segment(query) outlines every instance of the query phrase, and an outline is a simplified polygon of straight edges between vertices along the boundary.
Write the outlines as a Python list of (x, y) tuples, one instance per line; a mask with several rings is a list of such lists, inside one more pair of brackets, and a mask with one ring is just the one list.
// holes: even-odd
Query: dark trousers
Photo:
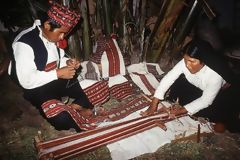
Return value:
[[(240, 132), (240, 121), (239, 117), (240, 105), (238, 98), (240, 98), (240, 90), (238, 86), (233, 85), (228, 88), (224, 90), (220, 90), (220, 91), (213, 102), (210, 106), (206, 108), (201, 110), (192, 116), (200, 117), (204, 117), (207, 118), (212, 122), (220, 122), (224, 123), (229, 131), (236, 132)], [(202, 90), (196, 87), (188, 82), (184, 75), (181, 75), (174, 83), (169, 89), (169, 93), (166, 99), (173, 102), (178, 98), (179, 98), (179, 104), (183, 106), (198, 98), (202, 95)]]
[(32, 105), (36, 106), (40, 112), (43, 117), (47, 119), (47, 121), (51, 124), (58, 130), (66, 130), (71, 128), (75, 128), (77, 131), (81, 131), (77, 125), (68, 112), (63, 112), (51, 118), (46, 118), (46, 117), (41, 107), (42, 104), (47, 101), (52, 99), (56, 99), (61, 101), (61, 98), (67, 96), (74, 99), (73, 103), (77, 104), (83, 107), (92, 109), (94, 107), (93, 106), (82, 89), (78, 82), (73, 85), (68, 85), (71, 87), (67, 87), (69, 80), (60, 79), (51, 82), (43, 86), (33, 89), (24, 90), (24, 98), (32, 103)]

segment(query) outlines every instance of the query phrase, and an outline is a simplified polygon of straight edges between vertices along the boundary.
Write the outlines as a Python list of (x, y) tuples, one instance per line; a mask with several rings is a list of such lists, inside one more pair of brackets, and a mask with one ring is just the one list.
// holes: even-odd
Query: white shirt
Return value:
[(226, 82), (220, 75), (207, 66), (205, 64), (204, 66), (200, 71), (194, 74), (190, 73), (185, 64), (184, 59), (183, 59), (175, 65), (173, 69), (168, 72), (160, 82), (159, 86), (158, 87), (155, 92), (154, 97), (159, 98), (157, 99), (163, 100), (166, 92), (178, 77), (183, 73), (188, 81), (195, 86), (199, 88), (203, 91), (202, 96), (196, 99), (189, 103), (184, 106), (190, 115), (194, 114), (212, 104), (213, 101), (221, 88)]
[[(38, 27), (39, 31), (40, 31), (39, 36), (42, 40), (47, 50), (48, 54), (47, 64), (56, 61), (58, 64), (59, 60), (58, 53), (55, 43), (50, 42), (45, 38), (42, 36), (42, 32), (39, 26), (41, 21), (37, 20), (36, 20), (33, 25), (33, 26), (21, 32), (15, 39), (12, 45), (13, 49), (13, 53), (16, 61), (16, 70), (18, 79), (21, 86), (26, 89), (31, 89), (42, 86), (54, 80), (58, 79), (56, 69), (49, 71), (48, 72), (44, 71), (37, 70), (37, 67), (34, 61), (34, 54), (33, 50), (29, 45), (22, 42), (18, 42), (19, 38), (25, 34)], [(61, 48), (60, 50), (61, 62), (60, 66), (65, 66), (67, 58), (64, 57), (64, 52)], [(11, 67), (11, 62), (9, 66), (8, 72), (10, 75)]]

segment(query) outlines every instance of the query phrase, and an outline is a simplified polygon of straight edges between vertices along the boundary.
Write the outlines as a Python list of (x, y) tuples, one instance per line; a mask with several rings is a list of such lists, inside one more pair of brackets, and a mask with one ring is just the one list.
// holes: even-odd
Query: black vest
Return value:
[[(23, 35), (18, 41), (24, 43), (28, 45), (33, 49), (34, 55), (34, 61), (38, 70), (43, 71), (45, 68), (47, 61), (48, 56), (46, 47), (45, 46), (43, 42), (39, 36), (39, 31), (37, 27), (36, 28), (29, 32)], [(19, 85), (20, 85), (17, 77), (16, 68), (16, 62), (14, 57), (12, 60), (12, 65), (10, 77)], [(24, 54), (23, 52), (22, 54)], [(26, 63), (28, 63), (27, 61)]]

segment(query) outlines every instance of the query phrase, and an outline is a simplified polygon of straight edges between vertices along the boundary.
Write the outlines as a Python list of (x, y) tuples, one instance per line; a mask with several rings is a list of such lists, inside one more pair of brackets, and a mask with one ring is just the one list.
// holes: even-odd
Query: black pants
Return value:
[(72, 102), (79, 105), (83, 107), (92, 109), (93, 107), (86, 95), (79, 84), (80, 83), (74, 83), (74, 85), (67, 87), (68, 80), (60, 79), (51, 82), (43, 86), (33, 89), (24, 90), (24, 98), (32, 103), (32, 105), (36, 106), (40, 112), (43, 117), (47, 119), (48, 122), (52, 125), (58, 130), (66, 130), (71, 128), (75, 128), (77, 131), (81, 131), (73, 119), (71, 117), (68, 112), (63, 112), (51, 118), (46, 118), (46, 117), (41, 107), (42, 104), (47, 101), (53, 99), (61, 100), (62, 97), (67, 96), (76, 99)]
[[(240, 108), (240, 104), (238, 99), (240, 98), (240, 90), (238, 86), (233, 85), (228, 88), (229, 89), (224, 90), (220, 90), (220, 91), (213, 102), (210, 106), (206, 108), (201, 110), (192, 116), (200, 117), (204, 117), (207, 118), (212, 122), (220, 122), (224, 123), (229, 131), (234, 132), (240, 132), (240, 121), (239, 116)], [(179, 98), (179, 103), (183, 106), (198, 98), (202, 95), (202, 90), (201, 90), (188, 82), (184, 75), (181, 75), (174, 83), (170, 88), (169, 91), (168, 97), (166, 97), (166, 99), (173, 102), (174, 101), (178, 98)]]

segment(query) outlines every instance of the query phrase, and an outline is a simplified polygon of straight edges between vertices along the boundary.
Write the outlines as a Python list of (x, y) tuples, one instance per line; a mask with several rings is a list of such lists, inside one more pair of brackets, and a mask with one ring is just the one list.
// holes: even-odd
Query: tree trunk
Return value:
[(104, 31), (106, 35), (110, 35), (112, 32), (112, 24), (110, 16), (111, 15), (110, 10), (110, 5), (109, 0), (103, 0), (104, 17)]
[(92, 47), (91, 38), (90, 29), (88, 9), (88, 0), (84, 0), (86, 1), (82, 1), (81, 7), (83, 22), (83, 33), (82, 31), (83, 39), (83, 49), (84, 55), (83, 59), (86, 60), (88, 60), (90, 56), (90, 55), (93, 51), (92, 52)]

